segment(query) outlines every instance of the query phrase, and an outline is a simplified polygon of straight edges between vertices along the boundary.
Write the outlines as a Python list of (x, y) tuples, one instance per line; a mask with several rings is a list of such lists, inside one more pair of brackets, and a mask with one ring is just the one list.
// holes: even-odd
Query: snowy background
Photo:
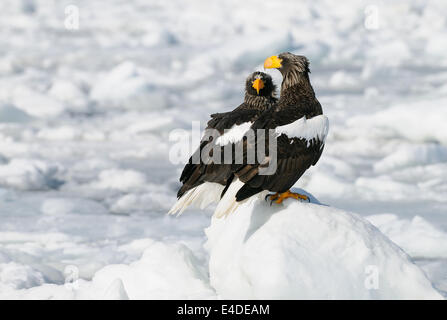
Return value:
[[(233, 109), (242, 101), (244, 81), (249, 72), (260, 70), (265, 57), (285, 51), (306, 55), (311, 61), (311, 81), (331, 125), (324, 153), (317, 166), (308, 171), (297, 184), (325, 204), (357, 213), (368, 220), (412, 257), (437, 289), (447, 297), (447, 41), (447, 3), (443, 1), (346, 1), (341, 5), (333, 1), (157, 1), (153, 0), (109, 1), (3, 0), (0, 12), (0, 222), (0, 298), (124, 298), (212, 298), (220, 295), (208, 280), (208, 252), (204, 247), (212, 210), (188, 210), (178, 218), (165, 215), (174, 202), (182, 165), (169, 162), (170, 132), (178, 128), (190, 130), (192, 121), (206, 122), (210, 113)], [(72, 14), (79, 8), (79, 29), (73, 28)], [(279, 71), (269, 72), (280, 85)]]

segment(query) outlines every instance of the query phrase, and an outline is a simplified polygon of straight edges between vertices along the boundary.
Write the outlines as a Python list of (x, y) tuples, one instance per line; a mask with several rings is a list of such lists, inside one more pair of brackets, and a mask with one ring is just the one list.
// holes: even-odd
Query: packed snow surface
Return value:
[(213, 218), (211, 226), (205, 230), (208, 237), (206, 245), (210, 253), (209, 270), (211, 284), (222, 297), (228, 299), (432, 299), (443, 298), (432, 286), (421, 270), (411, 262), (409, 257), (376, 228), (361, 217), (353, 214), (322, 205), (300, 202), (288, 199), (280, 206), (271, 207), (265, 201), (259, 200), (242, 206), (226, 219)]
[[(329, 212), (335, 228), (345, 223), (359, 227), (346, 229), (346, 237), (335, 231), (325, 245), (345, 244), (352, 237), (373, 245), (376, 239), (379, 252), (390, 259), (388, 266), (379, 256), (372, 260), (384, 269), (384, 275), (398, 265), (404, 266), (399, 279), (407, 278), (429, 299), (436, 296), (414, 266), (389, 241), (349, 211), (365, 218), (408, 254), (442, 296), (447, 296), (447, 60), (445, 37), (447, 30), (447, 4), (444, 0), (422, 1), (346, 1), (342, 4), (332, 1), (252, 1), (159, 0), (109, 1), (3, 0), (0, 12), (0, 250), (0, 297), (36, 298), (216, 298), (229, 294), (214, 282), (219, 280), (208, 266), (209, 259), (220, 252), (203, 248), (214, 207), (205, 210), (190, 208), (179, 217), (165, 215), (175, 200), (182, 163), (171, 158), (173, 147), (190, 146), (177, 157), (184, 162), (198, 145), (191, 142), (193, 121), (200, 121), (203, 129), (211, 113), (228, 111), (241, 104), (246, 75), (261, 69), (264, 58), (287, 50), (310, 58), (311, 82), (331, 126), (321, 159), (295, 185), (312, 193), (329, 208), (296, 203), (305, 218), (271, 207), (275, 212), (259, 231), (267, 237), (276, 223), (298, 223), (315, 227), (308, 244), (313, 249), (321, 230), (329, 227), (322, 212)], [(380, 291), (363, 292), (363, 284), (358, 278), (361, 288), (346, 287), (346, 297), (358, 293), (361, 298), (395, 296), (408, 297), (415, 292), (409, 288), (404, 296), (402, 284), (388, 291), (387, 282), (379, 281)], [(243, 228), (248, 215), (260, 223), (267, 213), (259, 203), (260, 218), (247, 208), (242, 214), (212, 223), (212, 229), (223, 222)], [(341, 275), (349, 265), (364, 276), (362, 261), (366, 261), (371, 249), (360, 247), (358, 261), (340, 258)], [(313, 257), (316, 273), (334, 269)], [(301, 248), (289, 256), (291, 265), (302, 261), (295, 253), (308, 254)], [(73, 7), (78, 9), (79, 28), (72, 24)], [(268, 70), (278, 86), (281, 80), (278, 70)], [(278, 254), (288, 248), (279, 244), (272, 235)], [(243, 259), (234, 276), (249, 265)], [(178, 134), (183, 140), (169, 140), (175, 129)], [(255, 270), (250, 274), (256, 281), (261, 271)], [(309, 264), (297, 268), (304, 274)], [(335, 292), (320, 287), (318, 293)], [(293, 234), (300, 241), (304, 241), (303, 234)], [(251, 240), (240, 247), (255, 246)], [(315, 225), (316, 221), (322, 222), (320, 231)], [(357, 243), (345, 252), (354, 252)], [(286, 270), (278, 264), (276, 270)], [(256, 252), (249, 252), (255, 260)]]
[[(185, 244), (167, 244), (149, 239), (139, 239), (123, 247), (128, 251), (145, 249), (140, 259), (128, 264), (110, 264), (97, 271), (90, 281), (74, 279), (76, 269), (70, 266), (64, 270), (68, 277), (64, 285), (45, 284), (42, 273), (35, 269), (12, 262), (0, 264), (0, 276), (2, 283), (0, 298), (111, 299), (368, 299), (443, 299), (442, 295), (437, 291), (421, 269), (413, 263), (407, 254), (369, 222), (358, 215), (324, 205), (308, 194), (313, 203), (305, 203), (288, 199), (283, 204), (271, 207), (266, 201), (257, 199), (243, 204), (226, 219), (212, 218), (211, 224), (205, 231), (207, 238), (205, 247), (209, 253), (209, 272), (206, 267)], [(48, 207), (58, 207), (52, 202)]]

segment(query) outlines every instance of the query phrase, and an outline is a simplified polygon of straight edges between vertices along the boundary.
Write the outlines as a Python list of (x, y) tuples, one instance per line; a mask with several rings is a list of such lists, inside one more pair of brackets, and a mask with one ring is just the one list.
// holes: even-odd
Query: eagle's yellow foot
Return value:
[(270, 200), (270, 205), (272, 204), (274, 200), (278, 199), (280, 197), (280, 193), (276, 193), (274, 194), (267, 194), (265, 197), (265, 201), (267, 201), (267, 199)]
[(289, 190), (285, 192), (280, 194), (278, 198), (277, 196), (275, 203), (277, 204), (281, 204), (285, 199), (289, 198), (293, 198), (297, 200), (303, 200), (308, 201), (310, 202), (309, 198), (305, 195), (302, 195), (298, 193), (294, 193)]

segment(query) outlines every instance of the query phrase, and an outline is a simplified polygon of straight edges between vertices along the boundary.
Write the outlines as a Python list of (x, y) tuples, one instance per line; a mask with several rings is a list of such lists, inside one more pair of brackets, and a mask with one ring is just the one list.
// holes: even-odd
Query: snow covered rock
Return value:
[(211, 225), (206, 231), (208, 238), (206, 246), (210, 253), (209, 267), (211, 284), (222, 298), (241, 299), (438, 299), (442, 298), (422, 272), (403, 251), (371, 224), (357, 215), (315, 203), (302, 203), (295, 200), (286, 200), (283, 205), (271, 207), (261, 199), (243, 205), (226, 219), (213, 219)]

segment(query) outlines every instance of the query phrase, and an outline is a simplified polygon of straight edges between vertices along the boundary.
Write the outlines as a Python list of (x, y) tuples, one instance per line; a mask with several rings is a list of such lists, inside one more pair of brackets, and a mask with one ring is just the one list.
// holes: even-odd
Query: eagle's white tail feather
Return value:
[(215, 210), (214, 215), (215, 217), (220, 218), (228, 215), (235, 211), (241, 204), (246, 202), (249, 199), (239, 202), (236, 201), (236, 194), (243, 185), (243, 183), (238, 179), (237, 179), (231, 183), (225, 194), (219, 202)]
[(237, 210), (241, 205), (247, 202), (250, 202), (258, 198), (264, 198), (268, 194), (267, 190), (263, 191), (248, 198), (239, 202), (236, 201), (236, 194), (244, 184), (244, 183), (237, 179), (232, 182), (225, 194), (219, 202), (214, 212), (214, 216), (217, 218), (226, 217), (230, 214)]
[(188, 191), (179, 199), (177, 201), (170, 210), (167, 214), (174, 214), (178, 212), (179, 216), (188, 206), (193, 205), (202, 209), (203, 209), (212, 203), (218, 202), (221, 194), (224, 188), (225, 187), (217, 183), (206, 182)]

